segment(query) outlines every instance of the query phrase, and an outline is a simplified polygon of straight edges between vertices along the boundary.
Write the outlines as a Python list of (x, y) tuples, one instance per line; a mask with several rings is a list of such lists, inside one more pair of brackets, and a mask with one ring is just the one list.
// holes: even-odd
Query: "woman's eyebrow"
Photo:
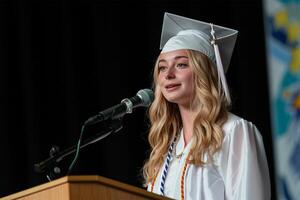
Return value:
[(166, 62), (166, 60), (165, 59), (161, 59), (157, 62), (159, 63), (162, 62)]
[(188, 57), (186, 56), (176, 56), (174, 59), (176, 60), (182, 58), (184, 58), (188, 59)]
[[(173, 59), (177, 60), (183, 58), (188, 59), (188, 57), (186, 56), (177, 56)], [(161, 59), (157, 62), (159, 63), (162, 62), (166, 62), (166, 60), (165, 59)]]

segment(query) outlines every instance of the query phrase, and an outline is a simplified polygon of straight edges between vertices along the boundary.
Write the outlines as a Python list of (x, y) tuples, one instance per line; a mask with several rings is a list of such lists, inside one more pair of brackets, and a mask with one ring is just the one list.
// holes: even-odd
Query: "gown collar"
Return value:
[(179, 140), (178, 141), (175, 147), (175, 157), (178, 158), (183, 157), (181, 156), (186, 155), (188, 154), (191, 147), (191, 145), (193, 141), (193, 136), (187, 145), (185, 147), (184, 144), (184, 140), (183, 129), (181, 129), (180, 134)]

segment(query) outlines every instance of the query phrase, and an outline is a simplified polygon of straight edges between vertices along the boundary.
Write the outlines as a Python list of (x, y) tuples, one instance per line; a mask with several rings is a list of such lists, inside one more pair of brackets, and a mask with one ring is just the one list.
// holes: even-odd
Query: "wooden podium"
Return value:
[(90, 176), (66, 176), (56, 180), (19, 192), (2, 198), (0, 198), (2, 200), (165, 200), (169, 198), (166, 198), (146, 191), (146, 190), (113, 180), (99, 176), (94, 175)]

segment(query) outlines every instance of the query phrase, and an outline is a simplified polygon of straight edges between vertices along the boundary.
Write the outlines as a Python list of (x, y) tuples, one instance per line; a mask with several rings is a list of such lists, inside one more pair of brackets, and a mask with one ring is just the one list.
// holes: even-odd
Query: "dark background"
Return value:
[[(47, 182), (45, 175), (36, 173), (33, 168), (34, 164), (48, 158), (51, 145), (57, 145), (62, 150), (76, 144), (83, 122), (100, 111), (118, 103), (124, 98), (134, 96), (139, 89), (151, 87), (152, 68), (156, 57), (159, 53), (159, 42), (164, 11), (236, 29), (239, 34), (227, 76), (233, 99), (232, 112), (253, 122), (262, 133), (270, 168), (273, 200), (276, 198), (275, 192), (273, 154), (269, 110), (269, 106), (262, 2), (258, 0), (209, 0), (189, 1), (185, 0), (169, 1), (141, 1), (137, 4), (133, 1), (60, 1), (40, 0), (8, 1), (0, 0), (0, 156), (1, 160), (0, 171), (0, 197)], [(78, 161), (73, 170), (73, 174), (90, 174), (103, 176), (141, 187), (140, 171), (148, 154), (147, 132), (148, 126), (145, 108), (138, 108), (134, 113), (125, 116), (122, 130), (95, 144), (90, 145), (82, 150)], [(71, 161), (70, 157), (61, 162), (61, 168), (66, 169)], [(90, 128), (86, 130), (85, 137), (94, 135), (97, 130)]]

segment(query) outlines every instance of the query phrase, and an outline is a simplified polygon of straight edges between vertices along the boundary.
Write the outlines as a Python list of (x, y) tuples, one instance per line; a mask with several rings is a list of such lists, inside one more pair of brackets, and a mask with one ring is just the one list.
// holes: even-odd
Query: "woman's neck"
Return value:
[(192, 137), (193, 133), (193, 124), (196, 114), (196, 112), (192, 112), (194, 111), (189, 107), (187, 107), (181, 106), (179, 104), (179, 108), (181, 116), (183, 128), (184, 142), (185, 146), (189, 143)]

